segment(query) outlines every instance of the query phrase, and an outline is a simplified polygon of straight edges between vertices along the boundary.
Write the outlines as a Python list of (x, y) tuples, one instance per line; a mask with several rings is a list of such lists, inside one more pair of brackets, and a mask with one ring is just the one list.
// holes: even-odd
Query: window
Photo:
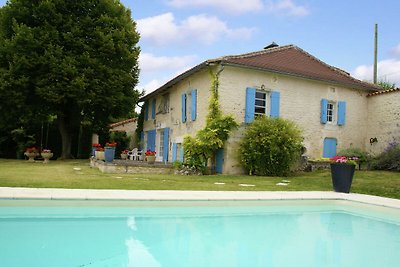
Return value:
[(161, 101), (158, 107), (157, 115), (158, 114), (164, 114), (169, 113), (169, 95), (168, 93), (161, 96)]
[(255, 116), (265, 115), (266, 113), (266, 107), (267, 105), (266, 100), (267, 100), (266, 96), (266, 92), (264, 92), (256, 91), (255, 98)]
[(335, 103), (333, 102), (328, 102), (327, 107), (327, 119), (326, 117), (327, 122), (331, 122), (330, 123), (334, 122)]

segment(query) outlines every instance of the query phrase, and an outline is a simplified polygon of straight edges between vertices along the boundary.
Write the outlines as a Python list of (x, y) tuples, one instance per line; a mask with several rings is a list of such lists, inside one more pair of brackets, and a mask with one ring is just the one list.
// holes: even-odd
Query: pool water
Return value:
[(194, 201), (176, 202), (154, 201), (80, 201), (0, 200), (0, 265), (13, 267), (24, 266), (94, 266), (187, 267), (240, 266), (252, 267), (263, 266), (273, 266), (286, 267), (295, 266), (320, 267), (339, 266), (366, 267), (378, 266), (391, 267), (400, 266), (400, 210), (342, 201)]

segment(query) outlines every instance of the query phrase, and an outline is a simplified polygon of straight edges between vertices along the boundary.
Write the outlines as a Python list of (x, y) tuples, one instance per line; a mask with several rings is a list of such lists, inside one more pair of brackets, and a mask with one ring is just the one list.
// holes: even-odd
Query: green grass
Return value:
[[(22, 160), (12, 160), (0, 159), (0, 187), (23, 187), (46, 188), (73, 188), (96, 189), (118, 189), (141, 190), (209, 190), (214, 191), (218, 190), (231, 191), (332, 191), (330, 171), (319, 171), (307, 173), (300, 173), (287, 177), (268, 177), (224, 175), (194, 176), (139, 174), (110, 174), (102, 173), (96, 168), (90, 168), (88, 160), (51, 161), (48, 165), (41, 162), (30, 163)], [(356, 171), (351, 191), (355, 193), (369, 194), (400, 199), (400, 173), (396, 172), (376, 171)], [(283, 180), (290, 180), (289, 186), (281, 186), (275, 185)], [(238, 184), (251, 184), (255, 187), (243, 187)], [(224, 185), (216, 185), (215, 182), (224, 183)], [(81, 168), (75, 171), (74, 168)]]

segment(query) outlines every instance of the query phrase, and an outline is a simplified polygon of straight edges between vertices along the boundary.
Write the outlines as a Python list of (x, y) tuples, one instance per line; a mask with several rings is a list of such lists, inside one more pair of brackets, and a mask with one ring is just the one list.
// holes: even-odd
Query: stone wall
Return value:
[(365, 143), (366, 151), (373, 155), (377, 155), (383, 151), (390, 143), (395, 142), (400, 143), (400, 90), (394, 90), (372, 94), (368, 96), (368, 119), (367, 136)]
[[(270, 73), (262, 71), (233, 67), (225, 67), (220, 80), (220, 102), (224, 112), (234, 114), (237, 120), (242, 126), (238, 132), (234, 133), (225, 148), (224, 172), (235, 174), (243, 172), (237, 161), (237, 143), (242, 135), (244, 126), (246, 87), (264, 88), (268, 91), (280, 91), (280, 117), (294, 121), (303, 130), (304, 142), (308, 156), (312, 158), (318, 158), (322, 157), (324, 139), (328, 137), (338, 139), (337, 151), (351, 147), (364, 148), (367, 126), (367, 92), (336, 85), (301, 78)], [(320, 124), (321, 102), (322, 97), (331, 101), (346, 101), (346, 124), (339, 127), (336, 122), (331, 124)], [(267, 103), (267, 110), (270, 104)]]

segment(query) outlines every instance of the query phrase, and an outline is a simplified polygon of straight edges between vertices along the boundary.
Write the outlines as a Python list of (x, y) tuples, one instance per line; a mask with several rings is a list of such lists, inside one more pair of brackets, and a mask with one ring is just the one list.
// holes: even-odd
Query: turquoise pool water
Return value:
[(288, 267), (292, 266), (323, 267), (336, 266), (367, 267), (378, 266), (391, 267), (400, 266), (400, 210), (366, 205), (342, 201), (195, 201), (178, 202), (158, 201), (78, 201), (0, 200), (0, 266), (97, 266), (184, 267), (243, 266), (247, 267), (268, 266)]

